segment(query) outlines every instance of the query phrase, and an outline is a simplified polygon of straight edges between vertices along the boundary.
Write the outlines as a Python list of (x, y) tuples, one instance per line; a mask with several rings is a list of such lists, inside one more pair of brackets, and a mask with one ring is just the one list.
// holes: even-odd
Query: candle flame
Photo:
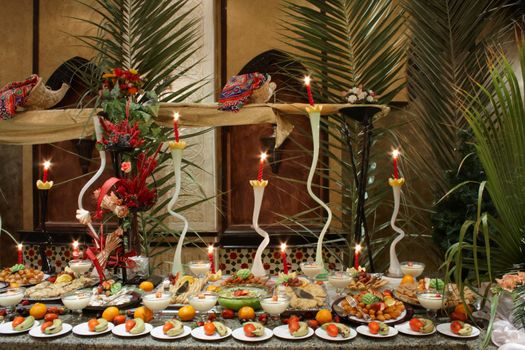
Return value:
[(286, 243), (281, 243), (281, 251), (284, 252), (286, 251), (286, 247), (287, 247)]
[(394, 149), (392, 152), (392, 155), (394, 159), (397, 159), (399, 157), (400, 153), (398, 149)]
[(175, 112), (173, 116), (174, 120), (177, 121), (179, 120), (180, 116), (181, 115), (177, 112)]
[(212, 254), (214, 249), (213, 245), (209, 245), (208, 248), (208, 254)]
[(355, 248), (355, 252), (359, 252), (363, 249), (362, 248), (360, 244), (356, 244)]
[(311, 76), (306, 76), (305, 75), (304, 80), (305, 85), (310, 85), (311, 78), (309, 77)]
[(262, 152), (260, 156), (261, 162), (262, 162), (266, 160), (268, 156), (266, 152)]
[(51, 162), (49, 161), (45, 161), (43, 164), (45, 170), (48, 170), (50, 168)]
[(24, 246), (20, 243), (16, 246), (19, 248), (17, 249), (21, 251), (23, 247)]
[(74, 249), (77, 249), (79, 245), (79, 242), (75, 240), (72, 244)]

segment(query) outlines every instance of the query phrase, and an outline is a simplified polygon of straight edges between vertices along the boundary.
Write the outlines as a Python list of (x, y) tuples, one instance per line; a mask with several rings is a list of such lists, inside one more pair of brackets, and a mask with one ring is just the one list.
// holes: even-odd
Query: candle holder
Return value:
[(46, 223), (47, 216), (48, 194), (53, 185), (53, 181), (47, 181), (43, 182), (39, 179), (36, 184), (38, 191), (38, 195), (40, 203), (40, 230), (46, 237), (44, 241), (39, 243), (39, 251), (42, 263), (42, 272), (50, 274), (54, 272), (54, 270), (49, 263), (47, 256), (47, 247), (53, 243), (52, 236), (47, 232)]
[(261, 229), (258, 223), (258, 220), (263, 198), (265, 188), (268, 184), (268, 180), (250, 180), (250, 185), (252, 186), (254, 194), (254, 207), (252, 219), (252, 223), (255, 230), (259, 235), (263, 237), (263, 240), (260, 244), (256, 252), (251, 270), (255, 277), (261, 277), (266, 276), (266, 272), (262, 260), (262, 253), (269, 243), (269, 234), (265, 230)]
[(393, 230), (400, 234), (393, 241), (390, 246), (390, 263), (388, 272), (390, 277), (402, 277), (403, 275), (399, 261), (396, 252), (396, 245), (403, 239), (405, 235), (404, 231), (400, 228), (396, 226), (396, 221), (399, 210), (400, 204), (400, 199), (401, 187), (405, 182), (404, 178), (395, 179), (389, 178), (389, 185), (392, 187), (394, 199), (394, 207), (393, 212), (390, 223)]
[(187, 144), (183, 141), (175, 142), (169, 142), (169, 147), (171, 151), (173, 162), (175, 178), (175, 191), (167, 207), (169, 214), (182, 221), (184, 225), (178, 240), (173, 260), (172, 271), (174, 275), (178, 272), (183, 273), (182, 256), (182, 248), (184, 244), (184, 240), (189, 226), (189, 224), (186, 218), (173, 210), (179, 196), (181, 188), (181, 171), (182, 153)]
[(311, 127), (313, 143), (313, 150), (312, 161), (307, 180), (307, 190), (311, 198), (323, 208), (327, 213), (327, 219), (323, 227), (319, 236), (316, 251), (316, 264), (324, 267), (324, 263), (322, 253), (322, 246), (325, 235), (330, 225), (332, 218), (332, 213), (330, 209), (312, 190), (312, 183), (315, 173), (319, 157), (320, 119), (320, 113), (322, 109), (322, 105), (306, 106), (306, 110), (309, 116)]

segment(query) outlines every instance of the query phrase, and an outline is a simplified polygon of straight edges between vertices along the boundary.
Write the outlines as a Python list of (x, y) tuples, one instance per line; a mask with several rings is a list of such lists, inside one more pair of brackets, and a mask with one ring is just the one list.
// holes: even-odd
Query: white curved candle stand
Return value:
[(399, 261), (396, 252), (396, 245), (403, 239), (405, 235), (404, 231), (400, 228), (396, 226), (396, 221), (400, 206), (400, 193), (401, 187), (404, 182), (403, 178), (399, 179), (389, 179), (389, 184), (392, 186), (394, 198), (394, 206), (393, 213), (391, 219), (390, 224), (393, 230), (400, 234), (392, 241), (390, 248), (390, 263), (388, 271), (388, 275), (392, 277), (402, 277), (403, 274), (401, 270)]
[[(84, 195), (88, 188), (94, 184), (97, 179), (101, 176), (104, 171), (106, 164), (106, 154), (104, 150), (100, 148), (99, 152), (100, 158), (100, 165), (98, 170), (93, 176), (84, 186), (81, 190), (78, 197), (78, 205), (80, 213), (85, 215), (86, 211), (88, 216), (89, 215), (88, 211), (84, 209), (82, 202)], [(94, 126), (97, 143), (102, 140), (102, 130), (98, 116), (92, 117)], [(88, 225), (90, 235), (94, 238), (97, 248), (99, 244), (98, 241), (98, 235), (90, 221), (86, 224)]]
[(175, 190), (167, 208), (169, 214), (182, 221), (184, 225), (183, 229), (180, 234), (173, 259), (172, 272), (174, 275), (178, 272), (183, 273), (182, 256), (182, 249), (185, 236), (189, 226), (187, 219), (183, 216), (173, 210), (180, 193), (181, 187), (181, 172), (182, 152), (185, 147), (185, 142), (171, 143), (170, 145), (173, 162), (175, 178)]
[(269, 243), (270, 239), (268, 233), (259, 227), (258, 220), (265, 188), (269, 181), (265, 180), (259, 181), (255, 180), (251, 180), (250, 183), (253, 188), (254, 194), (254, 207), (252, 221), (253, 226), (255, 230), (263, 239), (257, 250), (254, 258), (253, 265), (251, 271), (255, 277), (262, 277), (266, 275), (266, 272), (262, 260), (262, 253)]
[(312, 199), (325, 209), (327, 213), (327, 219), (325, 224), (323, 227), (319, 236), (316, 251), (316, 258), (315, 262), (319, 265), (324, 266), (324, 263), (322, 253), (322, 246), (325, 235), (330, 225), (332, 218), (332, 213), (329, 207), (318, 197), (314, 193), (312, 189), (312, 183), (315, 173), (319, 157), (320, 119), (320, 114), (321, 106), (314, 106), (312, 107), (307, 107), (307, 113), (308, 111), (311, 126), (313, 143), (313, 151), (312, 162), (307, 181), (307, 190)]

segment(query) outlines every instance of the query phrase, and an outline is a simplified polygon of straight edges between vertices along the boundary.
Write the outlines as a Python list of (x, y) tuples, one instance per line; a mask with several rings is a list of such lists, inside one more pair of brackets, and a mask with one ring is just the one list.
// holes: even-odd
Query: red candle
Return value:
[(355, 246), (354, 263), (354, 267), (357, 271), (359, 268), (359, 258), (361, 249), (362, 249), (360, 244), (358, 244)]
[(399, 152), (396, 148), (392, 153), (393, 158), (394, 174), (394, 179), (398, 179), (399, 178), (398, 163), (398, 158), (400, 153)]
[(44, 164), (43, 178), (42, 182), (47, 182), (48, 176), (48, 172), (50, 165), (50, 161), (45, 161)]
[(17, 246), (18, 250), (18, 259), (17, 263), (19, 264), (23, 264), (23, 245), (19, 243)]
[(75, 241), (72, 243), (73, 247), (73, 255), (72, 253), (73, 259), (78, 259), (80, 255), (79, 252), (79, 245), (78, 241)]
[(173, 117), (174, 119), (173, 123), (174, 125), (174, 134), (175, 140), (178, 144), (179, 140), (179, 134), (178, 121), (180, 117), (179, 113), (177, 112), (175, 112)]
[(284, 274), (288, 274), (288, 267), (286, 251), (286, 243), (282, 243), (281, 246), (281, 258), (283, 266), (283, 270)]
[(308, 98), (309, 104), (312, 106), (314, 106), (314, 102), (311, 90), (310, 83), (311, 79), (310, 76), (305, 76), (304, 81), (306, 87)]
[(267, 157), (267, 155), (264, 151), (262, 154), (261, 152), (259, 167), (257, 180), (260, 181), (262, 181), (263, 173), (264, 163)]
[(214, 249), (213, 245), (210, 245), (208, 248), (208, 256), (210, 263), (210, 269), (212, 274), (216, 273), (215, 272), (215, 268), (214, 253)]

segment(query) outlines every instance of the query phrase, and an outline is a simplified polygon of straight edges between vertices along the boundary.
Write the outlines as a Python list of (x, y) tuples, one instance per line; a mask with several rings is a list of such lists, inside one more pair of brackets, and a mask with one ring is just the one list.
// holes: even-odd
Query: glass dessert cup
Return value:
[(62, 295), (61, 300), (65, 307), (69, 309), (78, 314), (77, 321), (81, 321), (82, 314), (82, 310), (89, 305), (91, 299), (91, 295), (89, 291), (73, 291)]
[(149, 293), (143, 295), (142, 299), (143, 305), (152, 311), (154, 315), (154, 320), (152, 323), (158, 324), (162, 324), (162, 311), (166, 309), (170, 303), (171, 299), (171, 293), (166, 293), (162, 291), (157, 291)]
[(446, 299), (444, 294), (434, 289), (431, 289), (422, 291), (416, 293), (419, 304), (427, 310), (428, 317), (435, 322), (437, 318), (437, 311), (445, 307), (445, 303)]
[(323, 272), (324, 268), (325, 267), (315, 262), (301, 262), (300, 265), (301, 271), (307, 276), (310, 281), (315, 281), (315, 277)]
[(410, 275), (416, 278), (422, 274), (425, 268), (425, 264), (420, 262), (408, 261), (400, 263), (400, 268), (404, 275)]
[(4, 290), (0, 291), (0, 306), (6, 307), (7, 311), (11, 313), (15, 311), (15, 307), (21, 302), (24, 297), (25, 292), (25, 288), (20, 287), (16, 288), (8, 288)]
[(200, 278), (205, 276), (210, 270), (211, 265), (209, 261), (202, 260), (199, 260), (195, 261), (191, 261), (187, 264), (191, 272), (195, 275)]
[(207, 313), (216, 305), (218, 298), (218, 294), (211, 292), (200, 292), (194, 294), (189, 297), (189, 303), (195, 310), (199, 312), (199, 316), (203, 322), (205, 322)]
[(69, 261), (69, 266), (72, 271), (76, 274), (81, 276), (82, 275), (86, 274), (92, 267), (92, 262), (89, 260), (76, 259), (74, 260)]
[(339, 297), (343, 296), (345, 290), (348, 286), (352, 279), (352, 275), (348, 272), (344, 271), (334, 271), (332, 272), (331, 272), (328, 278), (329, 283), (335, 288), (336, 288), (336, 292)]
[(260, 298), (260, 303), (263, 310), (270, 315), (270, 320), (277, 326), (281, 324), (280, 319), (281, 314), (288, 309), (290, 303), (290, 299), (284, 294), (275, 294), (270, 296), (264, 296)]

